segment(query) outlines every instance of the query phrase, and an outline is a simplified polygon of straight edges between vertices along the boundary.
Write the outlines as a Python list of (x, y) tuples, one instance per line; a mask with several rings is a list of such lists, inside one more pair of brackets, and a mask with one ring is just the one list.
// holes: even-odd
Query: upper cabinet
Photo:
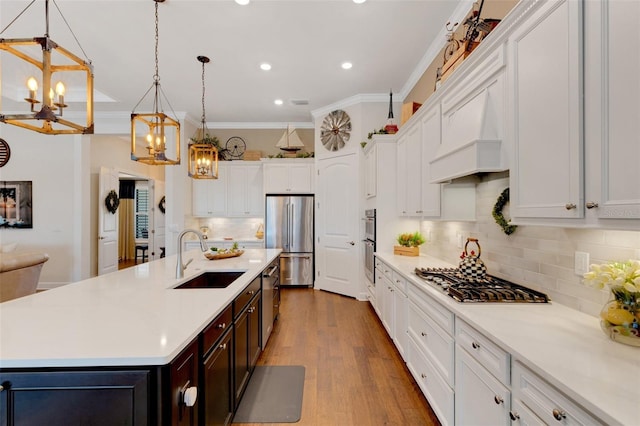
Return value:
[(235, 161), (233, 162), (219, 162), (219, 179), (193, 179), (192, 184), (192, 199), (193, 215), (199, 217), (262, 217), (264, 210), (264, 198), (262, 178), (262, 166), (260, 162), (244, 161)]
[(510, 134), (513, 142), (514, 158), (510, 173), (511, 214), (515, 223), (524, 218), (582, 218), (584, 213), (583, 200), (583, 169), (582, 100), (583, 58), (581, 44), (582, 20), (582, 2), (570, 0), (555, 1), (541, 1), (538, 9), (523, 21), (509, 38), (509, 60), (510, 86), (508, 91), (511, 116), (509, 122)]
[(611, 224), (617, 227), (640, 229), (639, 222), (628, 219), (640, 219), (640, 144), (637, 139), (640, 132), (640, 104), (638, 100), (640, 93), (640, 59), (640, 2), (603, 0), (599, 2), (585, 2), (585, 143), (586, 173), (585, 204), (587, 220), (600, 226)]
[(418, 123), (407, 130), (398, 140), (397, 169), (397, 207), (399, 216), (415, 216), (419, 217), (423, 215), (422, 204), (422, 193), (421, 166), (422, 160), (421, 156), (422, 150), (421, 129)]
[(273, 159), (271, 160), (265, 160), (263, 168), (264, 190), (265, 194), (314, 193), (313, 182), (313, 176), (314, 164), (313, 159)]
[(640, 3), (632, 1), (564, 1), (541, 1), (509, 38), (509, 133), (513, 141), (513, 162), (510, 174), (511, 186), (511, 213), (514, 223), (572, 226), (595, 226), (604, 228), (637, 229), (640, 216), (640, 171), (638, 164), (640, 149), (637, 139), (640, 129), (640, 108), (637, 99), (640, 89), (640, 40), (636, 30), (640, 24)]
[(225, 216), (227, 211), (227, 179), (228, 177), (226, 165), (221, 162), (218, 168), (219, 179), (192, 179), (192, 210), (193, 216), (204, 217)]
[(227, 168), (229, 177), (227, 186), (228, 196), (228, 209), (227, 216), (234, 217), (258, 217), (262, 216), (264, 211), (263, 174), (261, 164), (256, 162), (247, 162), (241, 165), (232, 164)]

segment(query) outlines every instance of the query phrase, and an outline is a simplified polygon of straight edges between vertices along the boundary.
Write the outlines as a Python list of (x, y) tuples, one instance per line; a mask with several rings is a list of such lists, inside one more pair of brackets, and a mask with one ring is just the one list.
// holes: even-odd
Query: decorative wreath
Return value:
[(501, 194), (498, 198), (492, 212), (493, 217), (498, 225), (500, 226), (505, 234), (509, 235), (516, 231), (517, 225), (510, 225), (504, 217), (502, 213), (503, 208), (509, 201), (509, 188), (507, 187)]
[(117, 194), (115, 190), (111, 190), (105, 199), (105, 205), (107, 209), (111, 214), (115, 214), (118, 208), (119, 204), (119, 199)]
[(164, 195), (159, 202), (158, 207), (161, 213), (164, 214), (165, 214), (165, 204), (166, 200)]

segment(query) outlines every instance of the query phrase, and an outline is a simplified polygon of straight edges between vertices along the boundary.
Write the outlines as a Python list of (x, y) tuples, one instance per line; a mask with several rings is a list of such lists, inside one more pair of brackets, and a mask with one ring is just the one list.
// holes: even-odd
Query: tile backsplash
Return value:
[[(487, 266), (488, 273), (546, 293), (554, 301), (596, 317), (609, 295), (607, 291), (592, 288), (582, 284), (582, 277), (574, 274), (574, 253), (578, 251), (590, 253), (590, 264), (638, 258), (640, 251), (640, 232), (592, 229), (563, 228), (535, 226), (519, 226), (513, 234), (505, 235), (493, 219), (491, 212), (498, 196), (509, 184), (508, 176), (501, 174), (493, 174), (485, 177), (478, 183), (476, 204), (477, 222), (449, 222), (423, 221), (421, 227), (423, 234), (432, 236), (422, 247), (421, 251), (454, 264), (458, 263), (462, 249), (458, 248), (458, 236), (462, 235), (465, 242), (468, 237), (478, 238), (481, 248), (481, 258)], [(508, 204), (503, 211), (508, 218)]]
[[(263, 218), (191, 218), (186, 221), (186, 225), (195, 229), (201, 229), (201, 227), (208, 227), (207, 238), (231, 238), (239, 240), (249, 240), (254, 239), (259, 226), (264, 223)], [(190, 239), (196, 238), (192, 233)]]

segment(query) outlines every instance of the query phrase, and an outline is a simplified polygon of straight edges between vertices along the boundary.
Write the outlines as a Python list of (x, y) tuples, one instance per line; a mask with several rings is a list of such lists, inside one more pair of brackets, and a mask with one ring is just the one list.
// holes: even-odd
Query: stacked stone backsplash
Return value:
[[(191, 218), (185, 222), (190, 227), (194, 229), (199, 229), (205, 226), (209, 228), (208, 234), (208, 238), (214, 239), (231, 238), (238, 240), (251, 240), (256, 239), (255, 235), (259, 226), (264, 223), (263, 218)], [(194, 235), (190, 233), (189, 239), (197, 239)]]
[[(532, 226), (519, 226), (513, 234), (507, 236), (493, 219), (491, 212), (496, 201), (503, 189), (509, 186), (508, 174), (490, 174), (481, 179), (477, 187), (476, 215), (478, 220), (473, 223), (424, 221), (421, 227), (424, 235), (430, 235), (430, 239), (421, 248), (421, 253), (428, 254), (457, 265), (462, 249), (457, 247), (457, 234), (462, 234), (465, 242), (468, 237), (478, 238), (482, 249), (481, 258), (485, 263), (489, 274), (521, 284), (548, 294), (552, 300), (596, 317), (609, 296), (608, 292), (588, 287), (582, 283), (582, 277), (574, 273), (574, 251), (589, 252), (591, 263), (603, 263), (615, 260), (625, 260), (637, 258), (640, 250), (640, 232)], [(505, 217), (508, 217), (508, 205), (504, 209)]]

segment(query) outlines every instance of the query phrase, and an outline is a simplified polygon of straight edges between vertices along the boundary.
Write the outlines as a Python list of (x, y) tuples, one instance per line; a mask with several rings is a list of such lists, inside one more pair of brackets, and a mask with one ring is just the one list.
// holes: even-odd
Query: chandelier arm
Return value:
[(166, 102), (173, 115), (173, 117), (177, 118), (177, 114), (175, 112), (168, 99), (166, 95), (162, 89), (160, 85), (158, 85), (159, 89), (160, 92), (162, 96), (160, 99), (160, 101), (163, 97)]
[[(77, 44), (79, 48), (82, 52), (89, 64), (93, 63), (92, 62), (88, 57), (88, 56), (79, 41), (75, 34), (68, 23), (68, 22), (62, 13), (56, 1), (52, 0), (61, 17), (64, 22), (72, 35)], [(47, 20), (47, 26), (48, 24), (48, 18)], [(47, 32), (48, 34), (48, 30), (47, 28)]]
[(135, 112), (135, 111), (140, 104), (148, 94), (154, 86), (155, 85), (155, 81), (149, 88), (138, 102), (134, 107), (132, 111)]
[(15, 21), (19, 19), (26, 10), (35, 3), (36, 0), (32, 0), (31, 3), (24, 8), (7, 26), (0, 31), (0, 35), (2, 35)]

